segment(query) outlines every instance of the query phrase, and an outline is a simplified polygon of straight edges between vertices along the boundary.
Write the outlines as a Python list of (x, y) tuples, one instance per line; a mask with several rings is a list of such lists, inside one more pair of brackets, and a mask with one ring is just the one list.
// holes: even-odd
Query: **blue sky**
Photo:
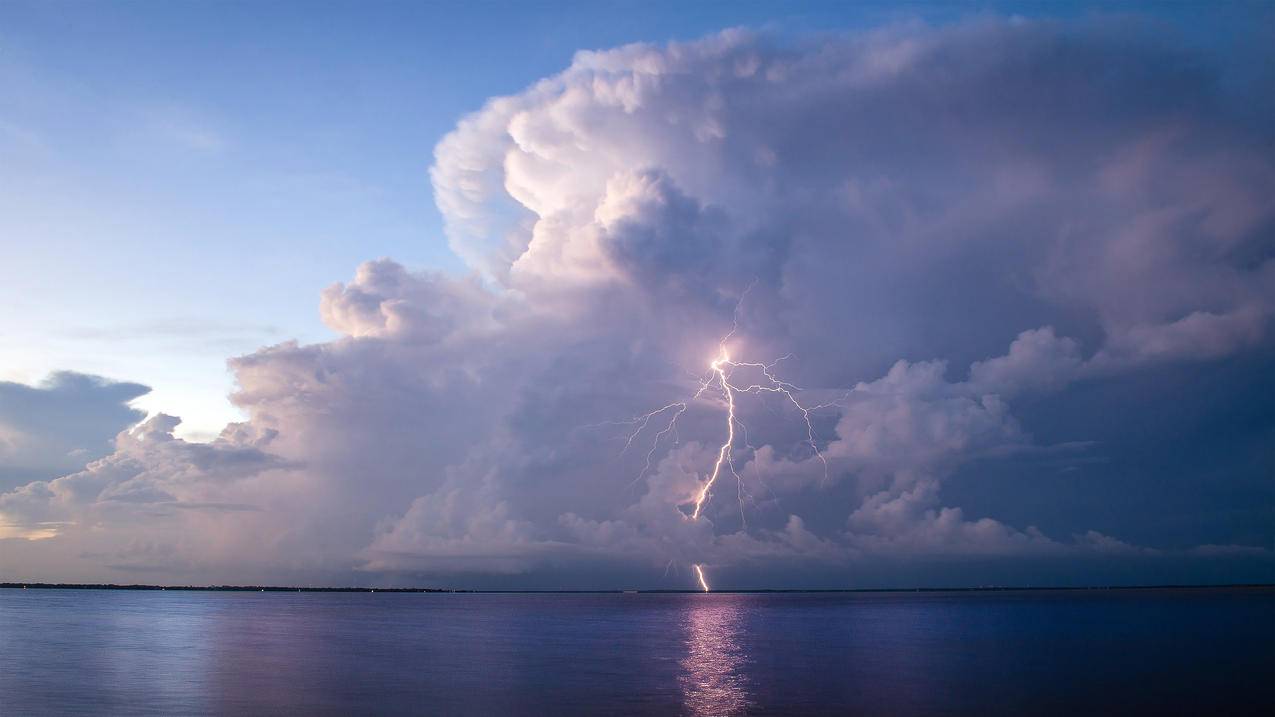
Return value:
[[(0, 12), (0, 182), (0, 302), (13, 308), (0, 325), (0, 379), (34, 383), (53, 370), (74, 370), (147, 383), (154, 389), (136, 405), (184, 416), (183, 435), (205, 438), (239, 415), (223, 397), (232, 385), (223, 360), (287, 338), (310, 342), (332, 337), (317, 317), (317, 294), (324, 286), (348, 278), (359, 261), (388, 255), (408, 266), (464, 270), (447, 247), (426, 174), (435, 144), (464, 114), (477, 110), (488, 97), (511, 94), (568, 66), (575, 51), (641, 41), (688, 40), (733, 25), (792, 33), (834, 31), (916, 18), (938, 23), (999, 11), (1065, 17), (1109, 9), (1105, 5), (954, 3), (894, 7), (888, 4), (765, 2), (719, 3), (117, 3), (7, 2)], [(1229, 3), (1223, 13), (1182, 2), (1119, 9), (1151, 9), (1204, 46), (1231, 41), (1233, 23), (1248, 21), (1251, 8)]]

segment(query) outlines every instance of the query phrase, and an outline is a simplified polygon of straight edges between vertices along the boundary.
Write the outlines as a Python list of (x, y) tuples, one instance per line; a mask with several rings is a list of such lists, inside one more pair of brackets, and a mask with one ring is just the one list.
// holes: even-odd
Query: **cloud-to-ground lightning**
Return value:
[[(744, 480), (736, 469), (733, 454), (736, 442), (736, 428), (742, 429), (747, 443), (747, 429), (737, 416), (737, 396), (741, 394), (780, 394), (801, 413), (805, 426), (807, 443), (821, 463), (826, 482), (829, 468), (826, 458), (818, 448), (811, 416), (812, 412), (833, 405), (837, 402), (808, 406), (798, 400), (799, 387), (776, 376), (776, 365), (792, 356), (785, 356), (769, 363), (733, 360), (728, 347), (739, 328), (739, 308), (749, 291), (745, 291), (736, 305), (732, 329), (718, 341), (718, 354), (709, 362), (709, 371), (701, 378), (694, 394), (685, 400), (673, 402), (626, 422), (636, 427), (627, 437), (624, 450), (627, 451), (657, 416), (668, 416), (667, 421), (654, 437), (642, 470), (633, 481), (638, 482), (650, 472), (653, 459), (663, 438), (676, 431), (679, 418), (688, 410), (690, 405), (707, 394), (716, 393), (726, 410), (724, 440), (718, 448), (712, 471), (700, 487), (690, 506), (690, 520), (698, 520), (711, 497), (713, 489), (724, 469), (730, 471), (741, 488), (741, 517), (743, 510), (742, 488)], [(755, 379), (746, 385), (733, 383), (732, 378), (738, 369), (751, 369)], [(694, 569), (702, 587), (708, 591), (701, 564), (694, 564)]]
[[(712, 473), (702, 486), (695, 500), (691, 518), (698, 519), (724, 466), (728, 467), (737, 480), (742, 480), (735, 468), (732, 452), (734, 447), (736, 426), (743, 426), (736, 414), (736, 394), (743, 394), (773, 393), (782, 394), (802, 415), (806, 430), (806, 442), (823, 466), (825, 481), (827, 477), (828, 464), (816, 442), (810, 413), (831, 404), (823, 404), (808, 407), (799, 402), (794, 394), (799, 388), (778, 378), (773, 372), (775, 365), (789, 357), (784, 357), (768, 364), (753, 362), (738, 362), (731, 359), (725, 344), (733, 331), (719, 343), (719, 354), (710, 364), (711, 376), (701, 387), (697, 397), (714, 384), (721, 391), (727, 408), (726, 423), (726, 437), (719, 449)], [(742, 367), (759, 370), (766, 381), (742, 386), (731, 383), (733, 370)], [(671, 421), (675, 422), (679, 414), (675, 414)]]

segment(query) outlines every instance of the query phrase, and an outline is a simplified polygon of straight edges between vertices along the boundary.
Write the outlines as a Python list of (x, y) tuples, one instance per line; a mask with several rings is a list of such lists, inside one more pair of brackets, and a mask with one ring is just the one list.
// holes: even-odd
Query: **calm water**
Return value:
[(0, 714), (91, 713), (204, 714), (208, 713), (649, 714), (1071, 714), (1096, 710), (1124, 713), (1275, 713), (1275, 590), (727, 595), (339, 594), (0, 590)]

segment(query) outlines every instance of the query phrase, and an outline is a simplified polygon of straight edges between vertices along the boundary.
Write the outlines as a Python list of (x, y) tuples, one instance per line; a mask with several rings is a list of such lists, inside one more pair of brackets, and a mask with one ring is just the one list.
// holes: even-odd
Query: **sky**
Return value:
[(717, 585), (747, 587), (1268, 581), (1275, 578), (1275, 424), (1271, 326), (1275, 302), (1271, 9), (1259, 3), (1056, 4), (636, 3), (5, 3), (0, 5), (0, 299), (0, 545), (0, 575), (24, 579), (549, 587), (693, 587), (691, 565), (702, 565)]

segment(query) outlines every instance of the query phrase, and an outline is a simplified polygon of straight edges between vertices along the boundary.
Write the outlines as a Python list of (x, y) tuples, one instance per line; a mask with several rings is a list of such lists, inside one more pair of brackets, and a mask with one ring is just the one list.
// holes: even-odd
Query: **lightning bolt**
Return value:
[[(817, 445), (811, 413), (839, 403), (839, 401), (807, 406), (796, 395), (803, 389), (777, 376), (776, 365), (792, 357), (787, 355), (769, 363), (732, 360), (728, 345), (738, 331), (740, 308), (752, 285), (741, 296), (735, 307), (732, 329), (718, 341), (718, 353), (709, 363), (709, 370), (698, 382), (698, 389), (688, 399), (673, 402), (624, 423), (635, 427), (626, 440), (623, 452), (628, 450), (657, 417), (666, 417), (664, 424), (655, 434), (641, 471), (632, 483), (640, 482), (650, 471), (656, 454), (663, 439), (676, 432), (678, 420), (688, 409), (691, 404), (708, 393), (716, 393), (726, 408), (724, 440), (718, 448), (712, 471), (700, 487), (691, 505), (690, 520), (698, 520), (711, 497), (714, 486), (725, 470), (734, 476), (738, 484), (741, 520), (744, 514), (744, 481), (736, 469), (733, 458), (737, 426), (744, 434), (747, 443), (747, 428), (736, 415), (737, 397), (742, 394), (779, 394), (801, 414), (806, 430), (805, 444), (809, 446), (822, 465), (824, 483), (828, 478), (829, 464)], [(732, 382), (735, 371), (742, 368), (751, 370), (752, 375), (761, 377), (745, 386)], [(702, 588), (708, 592), (701, 565), (695, 563), (694, 570)], [(747, 447), (755, 453), (751, 444)]]

